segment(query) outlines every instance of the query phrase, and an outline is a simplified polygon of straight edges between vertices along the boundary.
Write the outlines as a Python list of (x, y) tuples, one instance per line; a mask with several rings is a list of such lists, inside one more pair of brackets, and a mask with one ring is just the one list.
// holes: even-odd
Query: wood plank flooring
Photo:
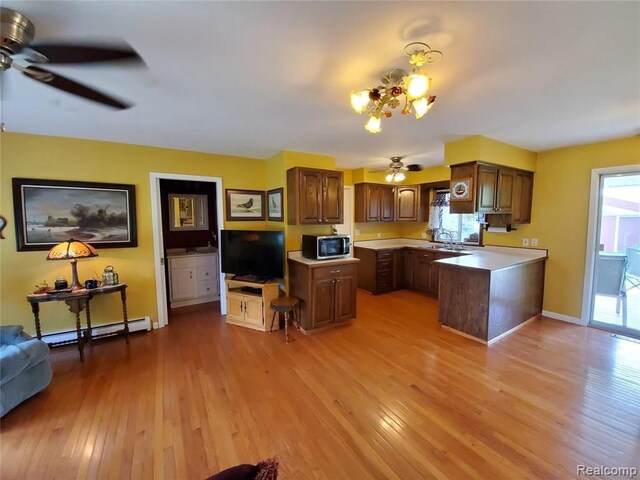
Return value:
[(0, 426), (0, 475), (1, 479), (200, 479), (237, 463), (253, 463), (275, 454), (281, 460), (280, 479), (380, 479), (576, 479), (576, 465), (640, 466), (640, 344), (616, 338), (605, 332), (546, 319), (537, 320), (489, 348), (439, 328), (436, 301), (405, 290), (377, 297), (358, 292), (358, 318), (347, 326), (307, 336), (293, 330), (293, 342), (285, 346), (283, 330), (271, 335), (225, 324), (215, 304), (177, 309), (168, 328), (132, 336), (129, 348), (121, 337), (102, 341), (87, 349), (85, 364), (80, 363), (74, 346), (52, 350), (54, 377), (50, 387), (3, 417)]

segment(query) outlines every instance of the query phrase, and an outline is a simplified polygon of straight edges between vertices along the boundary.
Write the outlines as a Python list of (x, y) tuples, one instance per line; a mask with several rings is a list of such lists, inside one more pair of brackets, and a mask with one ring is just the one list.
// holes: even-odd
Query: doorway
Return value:
[[(163, 236), (163, 230), (162, 195), (161, 182), (168, 181), (211, 183), (215, 192), (215, 202), (210, 203), (215, 212), (212, 216), (217, 219), (216, 224), (214, 241), (220, 238), (220, 231), (222, 227), (223, 209), (222, 191), (223, 191), (222, 181), (221, 177), (213, 177), (151, 172), (150, 177), (150, 183), (154, 255), (156, 294), (156, 298), (158, 317), (157, 322), (153, 323), (153, 328), (160, 328), (168, 325), (168, 311), (167, 300), (168, 290), (167, 286), (165, 246)], [(226, 299), (223, 294), (220, 299), (220, 309), (222, 314), (226, 314)], [(224, 291), (224, 276), (218, 271), (220, 286), (219, 291)]]
[(589, 241), (587, 255), (587, 273), (585, 282), (589, 281), (588, 296), (588, 322), (590, 326), (634, 337), (640, 338), (640, 169), (631, 167), (624, 168), (602, 169), (594, 170), (592, 174), (592, 207), (590, 211)]

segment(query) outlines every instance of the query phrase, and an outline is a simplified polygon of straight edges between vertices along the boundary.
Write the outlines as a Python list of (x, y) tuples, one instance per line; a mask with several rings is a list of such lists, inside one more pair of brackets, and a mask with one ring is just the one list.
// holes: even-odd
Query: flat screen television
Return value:
[(249, 230), (221, 230), (221, 268), (224, 273), (233, 274), (237, 277), (250, 281), (261, 282), (275, 278), (284, 278), (284, 231)]

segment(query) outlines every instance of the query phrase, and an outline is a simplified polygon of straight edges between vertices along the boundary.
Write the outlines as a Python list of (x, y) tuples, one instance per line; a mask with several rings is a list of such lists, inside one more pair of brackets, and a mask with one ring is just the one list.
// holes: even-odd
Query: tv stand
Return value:
[[(272, 315), (270, 308), (271, 301), (279, 296), (279, 283), (274, 280), (266, 280), (262, 282), (249, 281), (230, 276), (225, 279), (225, 286), (227, 302), (227, 308), (226, 323), (262, 331), (269, 331)], [(275, 321), (273, 329), (279, 329), (279, 325)]]

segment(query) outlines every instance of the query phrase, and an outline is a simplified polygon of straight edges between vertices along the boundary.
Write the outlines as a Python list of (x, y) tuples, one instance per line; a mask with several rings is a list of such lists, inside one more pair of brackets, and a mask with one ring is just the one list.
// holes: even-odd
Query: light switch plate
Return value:
[(536, 238), (532, 238), (531, 241), (531, 245), (534, 246), (538, 246), (538, 239)]

